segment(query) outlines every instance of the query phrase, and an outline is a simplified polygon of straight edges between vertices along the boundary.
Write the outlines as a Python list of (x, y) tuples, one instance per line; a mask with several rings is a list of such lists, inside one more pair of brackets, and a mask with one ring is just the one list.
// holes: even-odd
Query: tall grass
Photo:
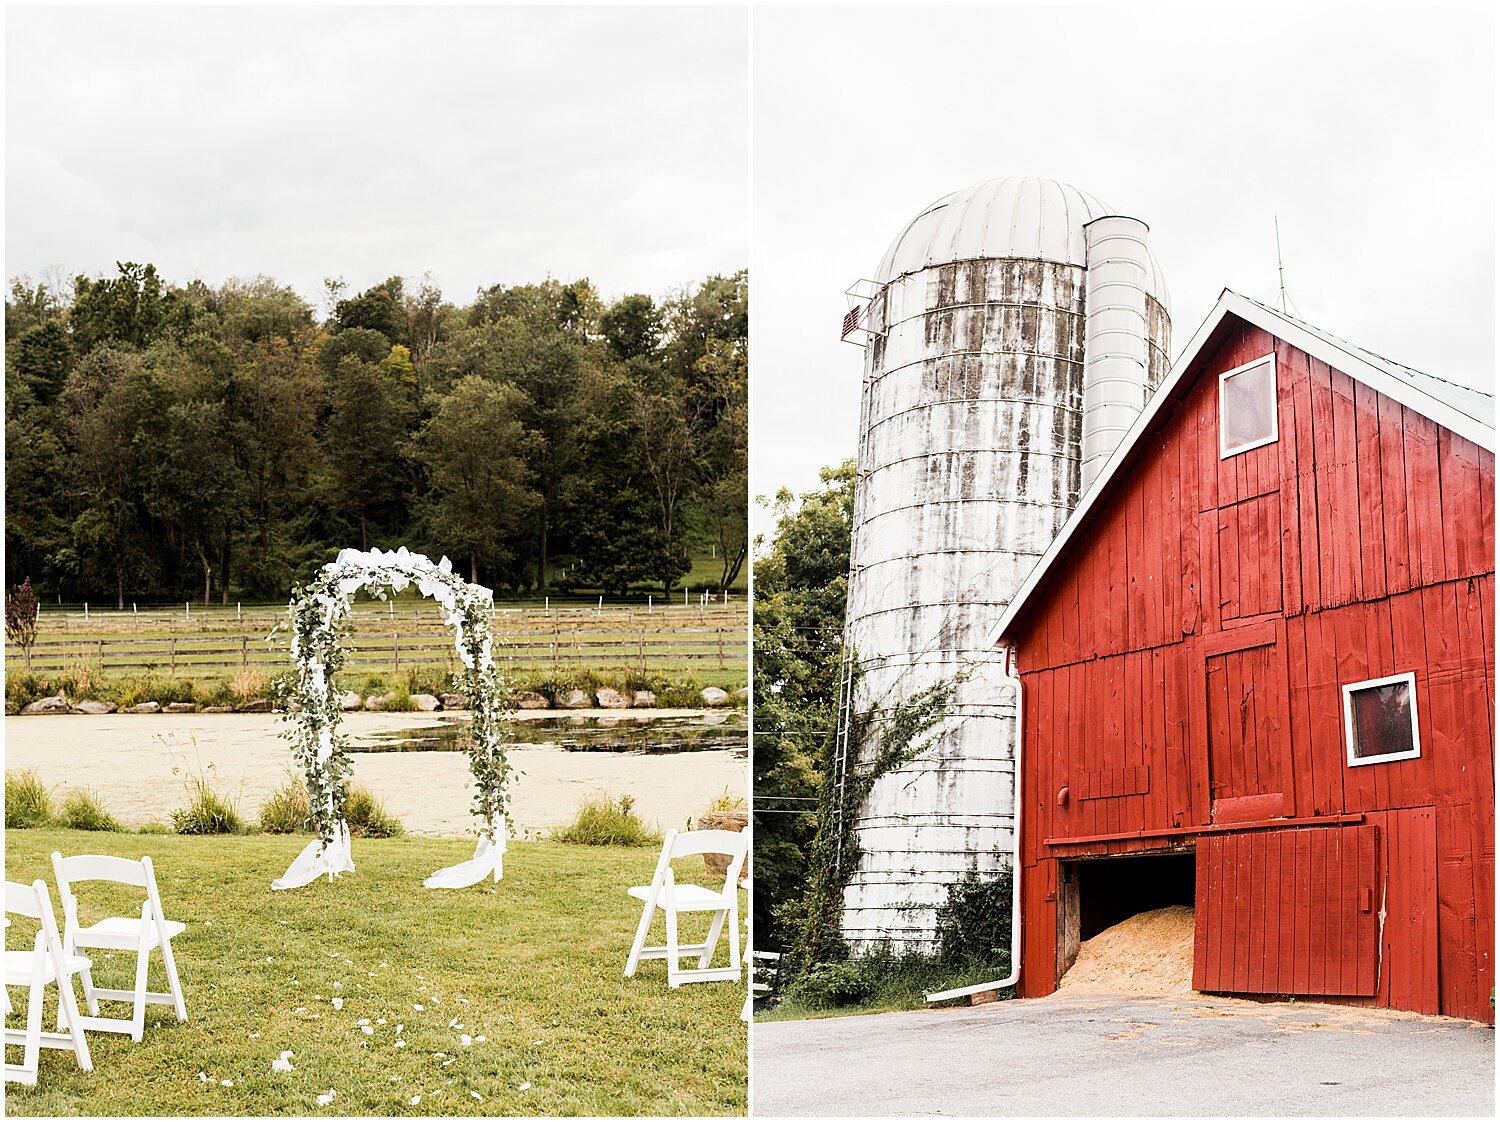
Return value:
[(52, 824), (54, 817), (50, 792), (35, 771), (5, 771), (5, 824), (7, 829), (37, 828)]
[[(214, 790), (206, 770), (201, 771), (184, 779), (184, 786), (189, 800), (186, 806), (172, 812), (171, 818), (175, 833), (197, 835), (248, 834), (248, 828), (240, 817), (236, 802)], [(213, 764), (208, 764), (208, 770), (212, 770)]]
[(404, 833), (404, 827), (398, 819), (387, 811), (383, 803), (364, 785), (355, 785), (349, 790), (345, 804), (345, 817), (352, 835), (377, 838), (387, 838), (399, 836)]
[(639, 847), (659, 845), (662, 840), (661, 835), (650, 829), (633, 810), (633, 798), (626, 793), (613, 798), (607, 793), (601, 792), (584, 799), (572, 823), (552, 832), (553, 840), (574, 844), (605, 846), (634, 846)]
[[(312, 829), (310, 804), (304, 779), (288, 771), (288, 781), (277, 789), (260, 809), (260, 827), (264, 832), (276, 834), (310, 833)], [(365, 785), (355, 785), (350, 788), (345, 801), (345, 819), (353, 836), (388, 838), (404, 835), (404, 826)]]
[(88, 789), (70, 791), (65, 797), (57, 817), (57, 824), (67, 828), (82, 830), (112, 832), (123, 832), (124, 828), (104, 807), (100, 798)]

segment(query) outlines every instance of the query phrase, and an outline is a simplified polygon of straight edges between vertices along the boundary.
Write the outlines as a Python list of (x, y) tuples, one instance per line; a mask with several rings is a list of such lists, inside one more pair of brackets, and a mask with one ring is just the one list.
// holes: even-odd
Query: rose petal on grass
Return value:
[(343, 1006), (343, 998), (339, 997), (335, 997), (331, 999), (332, 1007), (336, 1010), (341, 1010)]
[(271, 1066), (272, 1073), (283, 1072), (289, 1072), (293, 1071), (293, 1065), (287, 1060), (283, 1058), (279, 1058), (272, 1061)]
[(404, 1029), (404, 1023), (398, 1023), (396, 1026), (395, 1031), (398, 1035), (402, 1033)]
[(521, 1091), (526, 1091), (530, 1089), (532, 1085), (528, 1082), (523, 1082), (518, 1089)]
[(220, 1083), (221, 1086), (233, 1088), (234, 1084), (231, 1080), (221, 1080)]
[(425, 1011), (425, 1007), (421, 1004), (413, 1004), (412, 1008), (416, 1011)]
[(367, 1035), (372, 1035), (374, 1032), (374, 1028), (368, 1024), (360, 1026), (361, 1032)]
[(361, 1018), (356, 1022), (358, 1025), (365, 1026), (369, 1025), (371, 1023), (369, 1018)]
[(414, 1095), (409, 1101), (410, 1105), (419, 1105), (421, 1101), (421, 1095)]
[(198, 1077), (201, 1083), (205, 1083), (209, 1082), (209, 1078), (201, 1069), (198, 1073)]
[(479, 1092), (475, 1091), (470, 1092), (471, 1097), (477, 1101), (483, 1101), (483, 1096)]
[(460, 1044), (465, 1047), (471, 1046), (473, 1042), (473, 1038), (469, 1034), (465, 1033), (460, 1035)]
[(399, 1039), (395, 1041), (393, 1046), (397, 1048), (403, 1048), (407, 1046), (405, 1041)]
[(317, 1096), (317, 1101), (319, 1105), (327, 1105), (331, 1104), (336, 1095), (335, 1091), (331, 1089), (325, 1093)]

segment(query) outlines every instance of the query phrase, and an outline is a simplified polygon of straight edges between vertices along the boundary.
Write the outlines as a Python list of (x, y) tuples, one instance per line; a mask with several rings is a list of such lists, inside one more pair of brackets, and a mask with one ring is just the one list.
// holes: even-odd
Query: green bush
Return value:
[(973, 869), (948, 887), (946, 902), (939, 907), (936, 916), (936, 932), (939, 946), (937, 958), (942, 964), (959, 969), (991, 968), (1001, 975), (1008, 973), (1010, 965), (1012, 882), (1011, 870), (1006, 869), (993, 878), (981, 878)]
[(404, 828), (400, 821), (387, 811), (383, 803), (364, 785), (352, 786), (347, 795), (344, 810), (351, 835), (364, 837), (385, 838), (400, 836), (404, 833)]
[(213, 790), (206, 777), (200, 776), (187, 782), (190, 803), (184, 808), (173, 811), (171, 817), (174, 831), (179, 834), (197, 835), (242, 834), (248, 832), (233, 802)]
[(50, 792), (35, 771), (7, 771), (5, 775), (5, 824), (7, 829), (18, 829), (44, 827), (53, 824), (54, 818)]
[(85, 789), (70, 791), (64, 799), (57, 820), (58, 824), (71, 829), (113, 832), (122, 832), (125, 828), (103, 806), (99, 798), (91, 791)]
[(310, 804), (304, 781), (299, 777), (289, 772), (287, 783), (276, 790), (261, 808), (259, 817), (260, 827), (265, 833), (286, 834), (311, 831), (311, 815)]
[(612, 799), (606, 792), (587, 797), (581, 805), (574, 820), (568, 826), (552, 831), (553, 840), (574, 844), (632, 846), (639, 847), (660, 845), (661, 835), (651, 830), (633, 810), (633, 798), (626, 793)]

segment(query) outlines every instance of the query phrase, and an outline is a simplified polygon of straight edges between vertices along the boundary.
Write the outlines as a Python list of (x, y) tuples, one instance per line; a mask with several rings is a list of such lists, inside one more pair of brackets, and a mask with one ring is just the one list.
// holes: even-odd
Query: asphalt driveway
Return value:
[(1491, 1027), (1448, 1018), (1298, 1002), (1270, 1004), (1208, 997), (1155, 998), (1072, 995), (954, 1009), (754, 1025), (752, 1111), (757, 1117), (883, 1115), (1394, 1115), (1493, 1116), (1495, 1112), (1495, 1037)]

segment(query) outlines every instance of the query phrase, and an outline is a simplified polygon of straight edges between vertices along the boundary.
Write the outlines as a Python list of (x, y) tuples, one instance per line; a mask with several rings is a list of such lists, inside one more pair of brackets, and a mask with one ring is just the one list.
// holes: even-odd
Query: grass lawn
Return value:
[[(102, 853), (153, 857), (166, 913), (189, 926), (173, 943), (190, 1019), (178, 1025), (170, 1006), (149, 1005), (142, 1044), (120, 1034), (89, 1033), (95, 1071), (80, 1072), (70, 1053), (44, 1049), (37, 1089), (7, 1085), (6, 1112), (15, 1115), (712, 1115), (745, 1113), (747, 1069), (742, 985), (714, 983), (667, 989), (664, 961), (644, 962), (633, 980), (621, 975), (640, 910), (624, 889), (649, 880), (657, 850), (513, 842), (502, 883), (458, 891), (425, 890), (421, 878), (473, 854), (471, 841), (406, 838), (354, 841), (355, 873), (287, 893), (270, 890), (306, 838), (143, 836), (46, 829), (6, 831), (6, 879), (48, 882), (61, 920), (48, 854)], [(134, 957), (95, 951), (95, 984), (130, 988)], [(86, 885), (83, 920), (120, 912), (132, 891)], [(35, 925), (13, 916), (6, 946), (29, 949)], [(678, 875), (712, 884), (700, 860), (678, 862)], [(293, 1051), (291, 1073), (271, 1073), (272, 1060)], [(153, 957), (151, 989), (165, 989), (159, 957)], [(104, 1015), (127, 1015), (128, 1006), (104, 1004)], [(687, 927), (683, 939), (701, 938), (701, 924)], [(316, 1098), (331, 1088), (337, 1096), (325, 1107)], [(55, 1000), (49, 999), (44, 1028), (51, 1029)], [(11, 991), (24, 1018), (24, 994)]]

